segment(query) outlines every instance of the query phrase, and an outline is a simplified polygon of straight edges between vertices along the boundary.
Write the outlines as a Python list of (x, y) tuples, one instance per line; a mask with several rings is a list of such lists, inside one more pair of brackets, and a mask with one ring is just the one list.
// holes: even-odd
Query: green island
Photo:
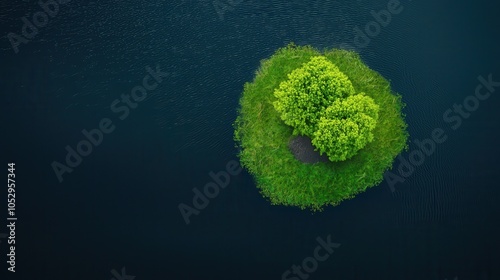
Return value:
[(358, 54), (352, 51), (332, 49), (321, 52), (310, 46), (297, 46), (292, 43), (278, 50), (268, 59), (262, 60), (254, 80), (245, 84), (238, 111), (238, 116), (234, 124), (234, 138), (238, 145), (241, 165), (253, 175), (258, 189), (274, 205), (289, 205), (320, 212), (327, 205), (336, 205), (381, 182), (385, 171), (390, 169), (396, 156), (407, 147), (408, 132), (402, 111), (404, 105), (400, 95), (391, 90), (390, 83), (379, 74), (365, 65)]

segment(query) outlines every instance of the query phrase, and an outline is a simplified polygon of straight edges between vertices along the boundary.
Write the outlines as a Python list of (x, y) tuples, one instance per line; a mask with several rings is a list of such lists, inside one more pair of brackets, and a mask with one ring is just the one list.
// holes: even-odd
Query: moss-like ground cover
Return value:
[[(253, 82), (245, 84), (240, 102), (239, 115), (234, 124), (235, 130), (235, 137), (240, 149), (239, 155), (241, 163), (254, 177), (262, 195), (270, 199), (271, 204), (297, 206), (303, 209), (319, 210), (328, 205), (337, 205), (343, 200), (351, 198), (370, 187), (379, 184), (383, 179), (383, 173), (391, 167), (396, 156), (407, 147), (408, 136), (404, 116), (401, 112), (404, 105), (400, 96), (392, 91), (389, 82), (376, 72), (368, 68), (355, 52), (335, 49), (320, 51), (308, 46), (296, 46), (292, 44), (278, 50), (271, 58), (263, 60)], [(351, 81), (356, 92), (362, 92), (371, 97), (380, 108), (377, 125), (373, 130), (374, 139), (351, 158), (344, 161), (309, 164), (303, 163), (296, 159), (289, 149), (288, 144), (292, 136), (293, 128), (285, 124), (272, 104), (276, 101), (274, 92), (293, 70), (299, 68), (313, 57), (321, 54), (337, 66)]]

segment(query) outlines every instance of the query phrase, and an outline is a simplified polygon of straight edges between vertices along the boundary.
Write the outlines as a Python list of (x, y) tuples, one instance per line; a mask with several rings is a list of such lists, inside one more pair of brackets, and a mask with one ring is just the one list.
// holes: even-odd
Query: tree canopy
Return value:
[(293, 135), (304, 135), (310, 137), (314, 146), (318, 149), (321, 154), (325, 153), (331, 161), (342, 161), (352, 157), (369, 142), (373, 141), (373, 130), (377, 124), (379, 107), (372, 98), (362, 93), (357, 93), (348, 77), (340, 71), (338, 67), (323, 56), (314, 56), (301, 67), (293, 70), (274, 92), (276, 99), (273, 105), (286, 125), (293, 126)]

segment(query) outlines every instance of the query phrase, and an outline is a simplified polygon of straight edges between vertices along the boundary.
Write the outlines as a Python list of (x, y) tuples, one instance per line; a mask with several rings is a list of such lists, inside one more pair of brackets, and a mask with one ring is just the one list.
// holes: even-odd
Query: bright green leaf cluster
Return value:
[(288, 74), (288, 79), (280, 84), (274, 93), (277, 99), (273, 104), (275, 108), (281, 115), (283, 121), (294, 128), (293, 135), (312, 135), (316, 129), (316, 125), (328, 106), (334, 101), (339, 98), (345, 98), (354, 94), (355, 92), (351, 82), (347, 76), (339, 70), (336, 66), (323, 56), (315, 56), (301, 67)]
[(326, 153), (331, 161), (343, 161), (353, 156), (368, 143), (374, 140), (372, 131), (375, 127), (378, 119), (378, 114), (379, 106), (369, 97), (362, 93), (356, 95), (350, 96), (345, 99), (337, 99), (331, 106), (326, 109), (325, 114), (320, 120), (318, 124), (318, 128), (314, 133), (312, 139), (312, 144), (319, 149), (320, 153)]
[(273, 104), (275, 108), (280, 114), (283, 121), (294, 128), (293, 133), (312, 137), (312, 144), (319, 150), (321, 154), (325, 153), (331, 161), (343, 161), (353, 156), (368, 143), (374, 139), (372, 131), (375, 127), (378, 119), (379, 106), (369, 97), (362, 93), (357, 94), (349, 78), (324, 56), (315, 56), (301, 67), (288, 74), (288, 79), (280, 84), (274, 93), (277, 100)]

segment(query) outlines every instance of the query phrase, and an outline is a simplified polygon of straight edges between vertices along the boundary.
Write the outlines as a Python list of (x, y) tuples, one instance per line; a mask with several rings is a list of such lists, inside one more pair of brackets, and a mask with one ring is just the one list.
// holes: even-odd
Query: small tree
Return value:
[(320, 120), (317, 129), (314, 133), (312, 139), (312, 143), (320, 152), (320, 154), (326, 153), (331, 161), (343, 161), (353, 156), (368, 143), (374, 140), (372, 131), (375, 127), (377, 123), (379, 106), (374, 103), (373, 99), (361, 93), (356, 95), (350, 96), (345, 99), (341, 99), (334, 101), (332, 105), (326, 109), (325, 114)]
[(279, 88), (275, 90), (274, 94), (277, 99), (273, 104), (275, 108), (281, 115), (281, 119), (287, 124), (294, 128), (293, 134), (312, 136), (321, 117), (324, 113), (327, 107), (331, 105), (334, 100), (341, 98), (346, 98), (354, 94), (355, 92), (351, 82), (346, 75), (341, 72), (336, 66), (323, 56), (316, 56), (299, 68), (288, 74), (288, 79), (280, 84)]
[(275, 108), (280, 114), (282, 120), (288, 125), (293, 126), (293, 135), (305, 135), (312, 138), (312, 144), (318, 149), (321, 154), (325, 153), (331, 161), (342, 161), (354, 156), (360, 149), (373, 140), (372, 130), (376, 127), (379, 108), (371, 98), (362, 93), (356, 94), (353, 86), (348, 77), (326, 58), (322, 56), (316, 56), (302, 66), (288, 74), (288, 80), (281, 83), (274, 93), (277, 99), (273, 104)]

